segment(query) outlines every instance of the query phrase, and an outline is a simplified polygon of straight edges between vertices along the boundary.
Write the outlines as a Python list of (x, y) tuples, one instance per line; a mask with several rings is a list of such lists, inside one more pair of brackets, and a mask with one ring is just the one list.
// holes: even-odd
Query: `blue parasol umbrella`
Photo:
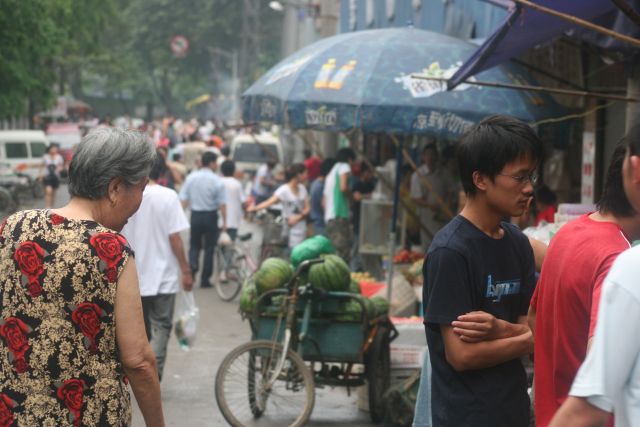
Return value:
[[(295, 53), (272, 68), (243, 94), (243, 115), (246, 122), (265, 121), (286, 124), (295, 129), (312, 129), (330, 131), (361, 129), (366, 132), (383, 132), (401, 134), (421, 134), (456, 137), (484, 117), (494, 114), (506, 114), (531, 122), (561, 114), (562, 109), (546, 94), (460, 84), (454, 91), (446, 92), (446, 82), (413, 78), (411, 74), (418, 73), (444, 78), (452, 76), (477, 47), (464, 41), (444, 35), (412, 28), (390, 28), (347, 33), (321, 40)], [(511, 64), (498, 66), (477, 75), (478, 80), (500, 83), (519, 84), (535, 84), (524, 68)]]

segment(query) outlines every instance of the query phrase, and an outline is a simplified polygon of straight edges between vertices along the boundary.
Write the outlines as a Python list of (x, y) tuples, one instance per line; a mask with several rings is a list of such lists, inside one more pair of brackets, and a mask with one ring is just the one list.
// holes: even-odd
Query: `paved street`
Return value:
[[(174, 335), (170, 341), (162, 386), (162, 394), (167, 426), (179, 427), (194, 426), (227, 426), (215, 402), (214, 384), (217, 367), (228, 352), (250, 339), (249, 323), (242, 321), (238, 310), (238, 301), (227, 303), (220, 300), (214, 289), (199, 289), (195, 289), (196, 301), (200, 309), (201, 316), (196, 344), (190, 352), (180, 350)], [(309, 427), (349, 426), (358, 427), (372, 426), (368, 413), (357, 410), (357, 397), (354, 390), (349, 397), (343, 388), (316, 389), (316, 402)], [(133, 427), (141, 427), (145, 424), (134, 402)], [(56, 205), (61, 206), (69, 199), (64, 185), (59, 192)], [(42, 207), (42, 199), (22, 208)], [(254, 233), (254, 241), (258, 240), (258, 236)], [(256, 233), (255, 226), (250, 230)]]

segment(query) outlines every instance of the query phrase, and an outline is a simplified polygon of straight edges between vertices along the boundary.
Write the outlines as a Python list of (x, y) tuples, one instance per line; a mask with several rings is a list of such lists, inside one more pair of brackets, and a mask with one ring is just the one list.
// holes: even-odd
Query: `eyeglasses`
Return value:
[(497, 175), (505, 176), (510, 178), (517, 182), (518, 184), (523, 185), (529, 182), (533, 184), (537, 183), (539, 177), (536, 173), (532, 173), (527, 175), (513, 175), (498, 173)]

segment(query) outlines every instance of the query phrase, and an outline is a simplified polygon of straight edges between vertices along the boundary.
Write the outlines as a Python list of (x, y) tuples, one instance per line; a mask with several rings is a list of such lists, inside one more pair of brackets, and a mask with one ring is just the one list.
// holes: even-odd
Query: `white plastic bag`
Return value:
[(227, 246), (232, 244), (233, 243), (228, 233), (224, 231), (222, 231), (219, 236), (218, 240), (218, 244), (223, 246)]
[(197, 328), (200, 316), (198, 307), (196, 306), (193, 292), (181, 290), (178, 317), (174, 326), (175, 332), (180, 348), (185, 351), (189, 351), (193, 346), (195, 341)]

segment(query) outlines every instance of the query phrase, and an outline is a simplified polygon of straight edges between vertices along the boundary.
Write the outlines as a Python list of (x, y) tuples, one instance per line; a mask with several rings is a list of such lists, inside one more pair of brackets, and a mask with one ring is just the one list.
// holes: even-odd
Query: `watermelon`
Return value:
[(290, 259), (295, 269), (303, 261), (320, 257), (323, 254), (331, 254), (336, 252), (335, 248), (329, 239), (321, 235), (317, 235), (307, 239), (295, 246), (292, 250)]
[(252, 313), (255, 307), (257, 300), (257, 291), (255, 283), (252, 277), (248, 278), (243, 285), (240, 296), (239, 306), (241, 311), (247, 313)]
[(325, 261), (319, 264), (315, 264), (310, 267), (308, 275), (308, 280), (311, 285), (329, 291), (348, 291), (351, 283), (350, 270), (347, 264), (339, 256), (331, 254), (320, 255)]
[(389, 306), (389, 301), (379, 296), (375, 296), (370, 299), (373, 307), (373, 315), (372, 317), (385, 315), (388, 314)]
[(361, 320), (362, 307), (358, 301), (352, 299), (342, 305), (341, 309), (341, 313), (336, 315), (335, 318), (336, 320), (345, 321), (357, 321)]
[(355, 294), (361, 294), (361, 290), (360, 286), (358, 282), (354, 280), (351, 280), (349, 288), (349, 292)]
[(258, 295), (270, 290), (282, 287), (290, 280), (293, 274), (293, 270), (286, 260), (279, 258), (267, 258), (262, 264), (254, 276), (257, 292), (258, 290)]

